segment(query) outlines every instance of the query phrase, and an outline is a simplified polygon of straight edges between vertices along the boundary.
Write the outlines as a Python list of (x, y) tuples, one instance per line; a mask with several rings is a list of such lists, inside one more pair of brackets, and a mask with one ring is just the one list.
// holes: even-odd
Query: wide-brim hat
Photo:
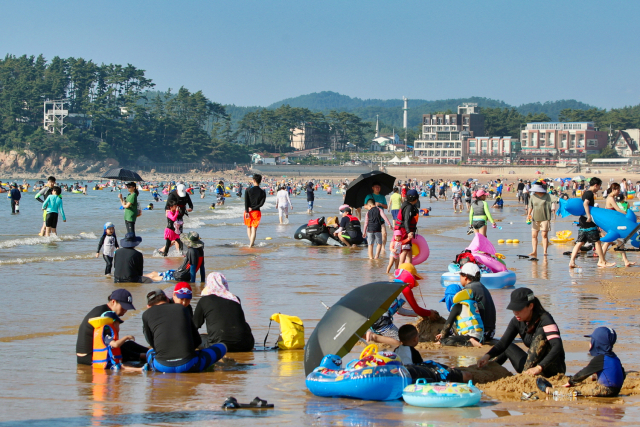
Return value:
[(142, 237), (137, 236), (133, 233), (127, 233), (123, 239), (121, 239), (120, 244), (121, 247), (130, 248), (134, 247), (140, 244), (142, 240)]
[(546, 191), (544, 187), (542, 185), (538, 184), (533, 184), (530, 189), (531, 192), (540, 193), (546, 193)]
[(196, 232), (192, 231), (187, 234), (188, 235), (183, 235), (181, 238), (182, 242), (186, 244), (188, 246), (194, 248), (200, 248), (204, 246), (204, 241), (203, 243), (200, 239), (199, 234)]

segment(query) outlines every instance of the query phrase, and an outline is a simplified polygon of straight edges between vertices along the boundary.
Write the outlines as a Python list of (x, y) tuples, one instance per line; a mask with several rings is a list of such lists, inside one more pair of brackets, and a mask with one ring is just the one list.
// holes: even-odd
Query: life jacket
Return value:
[(218, 184), (216, 187), (216, 193), (219, 195), (224, 195), (224, 189), (222, 185)]
[(402, 206), (397, 215), (396, 225), (394, 229), (403, 231), (402, 239), (406, 239), (406, 233), (411, 232), (416, 232), (417, 228), (418, 219), (420, 214), (419, 209), (415, 205), (411, 205), (411, 212), (416, 212), (411, 218), (409, 224), (409, 230), (405, 230), (402, 226), (404, 221), (403, 216), (403, 211)]
[(350, 215), (346, 215), (347, 218), (349, 218), (350, 222), (346, 225), (345, 230), (346, 232), (357, 233), (361, 233), (361, 226), (360, 222), (357, 217)]
[(484, 327), (476, 301), (472, 299), (473, 295), (472, 291), (468, 289), (464, 289), (455, 295), (453, 300), (454, 304), (461, 304), (462, 308), (462, 311), (460, 315), (456, 317), (456, 329), (459, 335), (468, 335), (479, 338), (481, 342), (484, 334)]
[(476, 218), (486, 220), (485, 207), (485, 201), (478, 201), (478, 203), (472, 203), (472, 205), (473, 219), (476, 220)]
[(113, 324), (114, 320), (108, 317), (97, 317), (87, 320), (94, 327), (93, 342), (93, 353), (92, 358), (93, 368), (105, 370), (107, 369), (118, 368), (122, 360), (121, 352), (120, 348), (113, 348), (105, 344), (104, 339), (105, 327), (109, 327), (109, 329), (113, 334), (113, 339), (118, 340), (118, 333), (112, 328), (108, 326)]
[(370, 209), (368, 213), (367, 232), (382, 232), (382, 220), (380, 212), (380, 208), (376, 207)]

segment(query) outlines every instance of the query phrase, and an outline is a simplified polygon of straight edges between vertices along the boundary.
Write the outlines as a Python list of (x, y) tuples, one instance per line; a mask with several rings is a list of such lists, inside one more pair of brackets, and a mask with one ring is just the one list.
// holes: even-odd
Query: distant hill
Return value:
[[(385, 125), (398, 127), (402, 126), (402, 111), (403, 103), (402, 99), (393, 99), (387, 100), (354, 98), (331, 91), (324, 91), (286, 99), (272, 104), (266, 108), (275, 108), (287, 104), (293, 107), (299, 107), (317, 111), (327, 112), (331, 110), (348, 111), (357, 115), (365, 121), (376, 121), (376, 114)], [(574, 100), (567, 100), (551, 101), (525, 104), (516, 107), (499, 100), (481, 97), (463, 98), (440, 100), (409, 99), (408, 104), (409, 108), (408, 119), (410, 127), (416, 127), (420, 122), (423, 114), (445, 111), (449, 110), (455, 112), (458, 106), (466, 102), (477, 103), (480, 107), (495, 108), (516, 108), (521, 114), (536, 113), (546, 113), (553, 120), (557, 120), (559, 112), (566, 108), (587, 110), (594, 107), (588, 104)]]

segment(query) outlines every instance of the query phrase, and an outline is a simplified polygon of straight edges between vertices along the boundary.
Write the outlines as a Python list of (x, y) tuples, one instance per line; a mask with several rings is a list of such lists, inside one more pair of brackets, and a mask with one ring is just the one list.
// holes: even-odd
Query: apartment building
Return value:
[(421, 137), (414, 142), (414, 156), (419, 158), (422, 163), (433, 164), (456, 164), (462, 161), (465, 154), (464, 142), (469, 138), (484, 136), (484, 116), (479, 113), (479, 107), (474, 103), (466, 103), (457, 108), (457, 114), (423, 114), (422, 130)]
[(492, 137), (485, 136), (483, 137), (475, 137), (466, 139), (464, 143), (464, 151), (466, 155), (465, 163), (470, 164), (499, 165), (511, 164), (511, 154), (514, 147), (518, 142), (509, 136), (502, 137), (498, 136)]

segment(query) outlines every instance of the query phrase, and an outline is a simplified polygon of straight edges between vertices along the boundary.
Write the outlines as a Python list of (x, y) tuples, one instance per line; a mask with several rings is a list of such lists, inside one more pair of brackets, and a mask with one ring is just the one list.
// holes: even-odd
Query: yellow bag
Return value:
[(299, 349), (304, 348), (305, 343), (304, 340), (304, 328), (302, 320), (299, 317), (286, 315), (279, 313), (275, 313), (270, 318), (270, 320), (275, 321), (280, 324), (281, 332), (281, 340), (278, 341), (278, 347), (284, 350)]

